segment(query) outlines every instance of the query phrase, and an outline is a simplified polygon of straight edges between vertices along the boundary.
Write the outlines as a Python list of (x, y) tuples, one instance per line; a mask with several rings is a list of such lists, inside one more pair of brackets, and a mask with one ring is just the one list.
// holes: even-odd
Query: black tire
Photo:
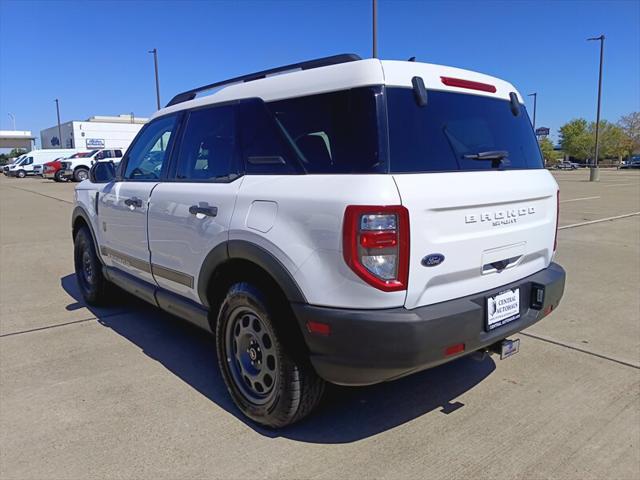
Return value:
[(77, 168), (74, 172), (74, 179), (76, 182), (80, 182), (84, 180), (89, 178), (89, 172), (90, 171), (85, 168)]
[(90, 230), (85, 225), (78, 230), (74, 239), (74, 263), (76, 276), (80, 291), (87, 304), (92, 305), (103, 305), (107, 303), (110, 297), (111, 289), (111, 285), (103, 275), (102, 268), (102, 264), (96, 253), (94, 244)]
[(62, 172), (63, 171), (59, 170), (54, 174), (54, 181), (57, 182), (66, 182), (67, 180), (66, 178), (62, 177)]
[(271, 428), (280, 428), (296, 422), (308, 415), (320, 402), (324, 393), (325, 383), (315, 372), (305, 356), (293, 353), (294, 349), (285, 347), (285, 326), (296, 328), (282, 316), (290, 314), (287, 309), (266, 300), (278, 297), (265, 294), (252, 284), (242, 282), (231, 286), (221, 307), (216, 326), (216, 344), (219, 367), (230, 395), (241, 412), (255, 422)]
[(26, 172), (23, 170), (19, 170), (16, 176), (19, 178), (25, 178), (26, 176)]

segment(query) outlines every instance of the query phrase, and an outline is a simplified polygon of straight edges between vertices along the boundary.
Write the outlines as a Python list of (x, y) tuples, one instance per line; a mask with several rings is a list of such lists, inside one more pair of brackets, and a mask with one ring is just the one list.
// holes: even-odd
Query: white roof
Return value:
[[(417, 62), (367, 59), (310, 69), (283, 73), (252, 81), (233, 84), (223, 87), (214, 93), (183, 102), (160, 110), (154, 114), (152, 118), (176, 111), (245, 98), (262, 98), (265, 102), (366, 86), (383, 85), (405, 87), (412, 87), (411, 79), (415, 76), (422, 77), (427, 89), (447, 91), (495, 97), (509, 100), (509, 92), (515, 92), (522, 104), (524, 99), (510, 83), (488, 75), (458, 68)], [(493, 85), (497, 91), (489, 92), (446, 85), (442, 82), (441, 77), (448, 77)]]

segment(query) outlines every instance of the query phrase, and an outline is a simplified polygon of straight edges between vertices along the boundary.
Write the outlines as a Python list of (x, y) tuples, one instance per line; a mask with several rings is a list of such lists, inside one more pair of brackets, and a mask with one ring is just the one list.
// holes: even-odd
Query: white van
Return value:
[(43, 166), (46, 163), (61, 157), (67, 157), (81, 151), (77, 149), (43, 149), (41, 150), (34, 150), (22, 156), (20, 160), (9, 167), (7, 171), (8, 176), (23, 178), (28, 175), (38, 175), (42, 174)]
[(24, 154), (13, 159), (13, 160), (2, 167), (2, 171), (5, 176), (9, 175), (8, 174), (9, 169), (14, 165), (18, 164), (21, 160), (27, 156), (28, 155)]

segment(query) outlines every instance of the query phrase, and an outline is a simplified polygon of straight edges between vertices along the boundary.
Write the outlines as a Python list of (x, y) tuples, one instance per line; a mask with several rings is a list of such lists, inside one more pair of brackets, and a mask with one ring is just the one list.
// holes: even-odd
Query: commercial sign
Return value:
[(550, 129), (546, 127), (540, 127), (535, 130), (535, 134), (538, 136), (548, 136), (550, 133)]
[(100, 149), (105, 147), (105, 139), (87, 138), (86, 141), (86, 147), (92, 149)]

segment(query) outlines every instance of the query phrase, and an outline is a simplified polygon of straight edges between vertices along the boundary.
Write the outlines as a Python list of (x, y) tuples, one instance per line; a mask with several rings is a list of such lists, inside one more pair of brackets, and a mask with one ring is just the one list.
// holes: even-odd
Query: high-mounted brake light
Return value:
[(556, 252), (557, 251), (558, 239), (559, 217), (559, 203), (560, 203), (559, 199), (559, 195), (560, 193), (558, 189), (557, 191), (556, 199), (557, 201), (556, 222), (555, 234), (553, 251)]
[(345, 211), (343, 231), (343, 252), (346, 263), (357, 275), (371, 285), (383, 291), (395, 291), (406, 290), (408, 281), (409, 259), (409, 217), (408, 210), (402, 206), (348, 206)]
[(496, 88), (494, 85), (478, 82), (456, 78), (450, 77), (441, 77), (442, 83), (448, 86), (451, 86), (476, 90), (494, 93), (498, 90)]

